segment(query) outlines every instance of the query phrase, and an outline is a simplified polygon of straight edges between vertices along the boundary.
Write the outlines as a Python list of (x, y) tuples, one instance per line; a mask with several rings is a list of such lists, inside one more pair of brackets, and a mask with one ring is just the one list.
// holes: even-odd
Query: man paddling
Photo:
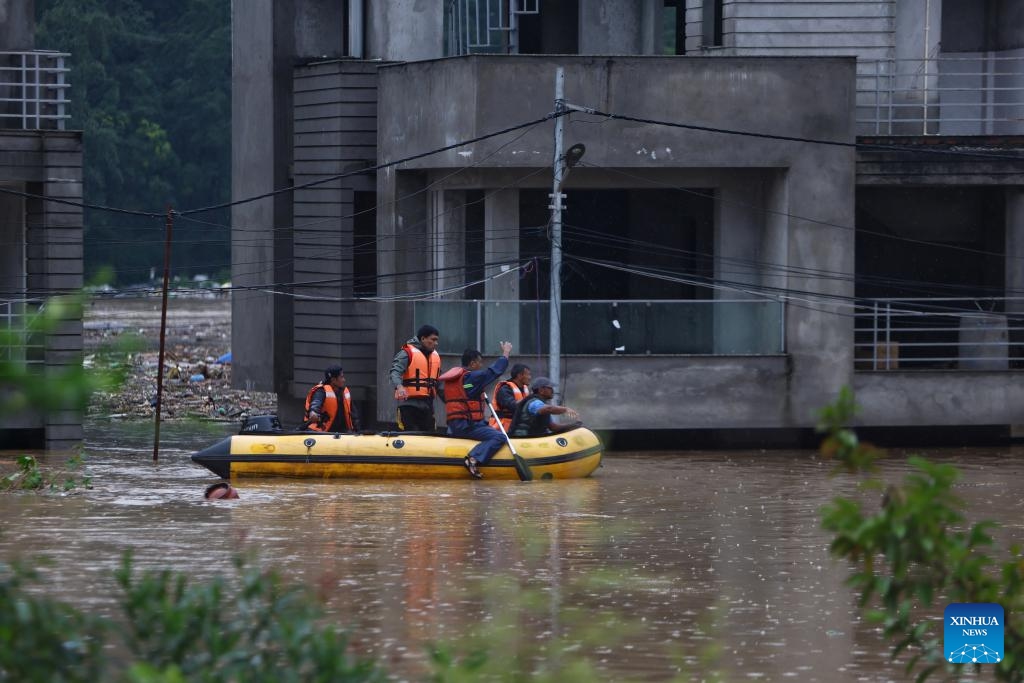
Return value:
[(472, 478), (482, 479), (478, 466), (483, 464), (506, 443), (502, 433), (487, 426), (481, 395), (507, 368), (512, 347), (511, 342), (501, 341), (500, 345), (502, 354), (489, 368), (482, 368), (482, 354), (476, 349), (467, 349), (462, 356), (462, 365), (441, 375), (449, 435), (481, 441), (469, 453), (463, 461)]

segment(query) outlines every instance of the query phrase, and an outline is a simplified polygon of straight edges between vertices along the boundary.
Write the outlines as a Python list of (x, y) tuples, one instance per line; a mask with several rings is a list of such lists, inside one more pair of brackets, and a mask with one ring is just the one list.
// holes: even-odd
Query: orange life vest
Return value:
[(431, 351), (428, 357), (420, 348), (407, 343), (403, 348), (409, 356), (409, 364), (402, 378), (402, 385), (406, 387), (407, 397), (412, 398), (418, 397), (427, 398), (433, 398), (436, 393), (437, 380), (440, 374), (440, 368), (441, 362), (440, 357), (436, 350)]
[(449, 371), (446, 375), (444, 393), (444, 397), (446, 409), (446, 419), (449, 423), (454, 420), (468, 420), (472, 422), (481, 422), (484, 416), (482, 399), (470, 399), (465, 392), (464, 378), (470, 371), (462, 367), (460, 372), (453, 373)]
[[(528, 393), (520, 388), (518, 384), (510, 380), (506, 380), (497, 384), (494, 390), (494, 401), (493, 406), (497, 412), (502, 424), (506, 432), (509, 430), (514, 412), (514, 406), (512, 410), (504, 408), (498, 403), (498, 396), (503, 385), (508, 385), (511, 389), (517, 405)], [(497, 430), (498, 426), (493, 415), (492, 415), (488, 422), (489, 426)]]
[[(322, 388), (325, 392), (325, 397), (320, 413), (322, 420), (318, 423), (310, 423), (307, 428), (316, 431), (330, 431), (338, 412), (339, 406), (337, 396), (332, 385), (321, 383), (316, 385), (308, 392), (305, 404), (305, 418), (308, 422), (311, 402), (316, 391)], [(354, 431), (354, 424), (352, 418), (351, 394), (347, 386), (342, 391), (342, 405), (345, 421), (348, 431)]]

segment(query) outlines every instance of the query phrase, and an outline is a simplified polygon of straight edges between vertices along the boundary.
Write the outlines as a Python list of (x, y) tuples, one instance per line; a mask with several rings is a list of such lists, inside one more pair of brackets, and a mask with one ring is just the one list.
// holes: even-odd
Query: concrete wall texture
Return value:
[[(579, 0), (575, 17), (580, 55), (475, 55), (447, 58), (443, 4), (404, 0), (364, 3), (365, 51), (359, 67), (307, 64), (337, 53), (339, 42), (323, 25), (322, 9), (314, 0), (254, 0), (234, 5), (234, 191), (236, 199), (285, 186), (304, 178), (341, 170), (366, 128), (350, 122), (373, 106), (376, 126), (375, 163), (387, 162), (542, 117), (552, 110), (555, 69), (566, 69), (566, 101), (618, 114), (843, 143), (856, 141), (858, 117), (867, 111), (857, 92), (871, 81), (856, 75), (859, 61), (902, 59), (911, 74), (942, 51), (943, 3), (856, 0), (822, 3), (723, 1), (719, 44), (712, 43), (704, 0), (686, 0), (684, 57), (661, 57), (663, 29), (660, 0)], [(739, 278), (750, 285), (816, 294), (813, 306), (790, 300), (785, 308), (786, 353), (766, 356), (570, 356), (562, 359), (564, 402), (581, 410), (592, 427), (610, 429), (809, 427), (815, 411), (846, 383), (862, 393), (862, 424), (884, 426), (1020, 423), (1012, 371), (854, 373), (854, 321), (846, 304), (855, 295), (857, 187), (879, 185), (903, 187), (909, 204), (930, 197), (913, 188), (971, 185), (1005, 188), (1005, 224), (991, 228), (1005, 241), (1005, 292), (1019, 292), (1024, 270), (1017, 255), (1024, 241), (1019, 163), (959, 160), (740, 136), (575, 115), (566, 124), (566, 142), (586, 144), (586, 164), (633, 173), (637, 181), (617, 181), (588, 169), (574, 170), (564, 190), (640, 187), (658, 183), (713, 191), (715, 276), (724, 275), (728, 258), (762, 264)], [(450, 284), (467, 262), (466, 216), (450, 211), (466, 202), (467, 193), (484, 191), (483, 227), (487, 259), (518, 256), (519, 244), (502, 236), (500, 226), (520, 225), (520, 191), (550, 187), (551, 123), (544, 123), (515, 139), (485, 140), (376, 172), (378, 297), (382, 299)], [(236, 380), (279, 391), (283, 414), (292, 414), (325, 349), (357, 349), (345, 373), (358, 378), (380, 421), (394, 419), (385, 377), (392, 354), (413, 329), (412, 303), (292, 304), (286, 298), (255, 294), (234, 303)], [(291, 281), (297, 273), (318, 272), (295, 248), (294, 235), (267, 227), (293, 225), (297, 215), (332, 217), (341, 232), (351, 229), (352, 188), (342, 184), (294, 200), (260, 200), (234, 209), (235, 262), (250, 264), (244, 285)], [(1009, 56), (1021, 48), (1020, 33), (1010, 22), (983, 39)], [(933, 80), (895, 81), (908, 89), (901, 102), (938, 103)], [(715, 335), (723, 340), (752, 333), (739, 319), (717, 319)], [(375, 100), (361, 99), (370, 86), (340, 76), (366, 67), (377, 70)], [(323, 70), (339, 75), (331, 93), (302, 85)], [(913, 121), (883, 132), (914, 134), (943, 132)], [(518, 286), (488, 284), (487, 298), (516, 298)], [(339, 331), (330, 325), (334, 309), (358, 322), (358, 329)], [(976, 126), (958, 134), (1017, 134), (1014, 128), (986, 130)], [(827, 272), (847, 277), (807, 279), (796, 272)], [(1016, 17), (1014, 3), (998, 4), (999, 16)], [(337, 269), (343, 280), (350, 267), (344, 256)], [(545, 363), (533, 361), (535, 375), (546, 372)], [(362, 350), (375, 338), (375, 358)], [(572, 20), (560, 5), (557, 21)], [(343, 250), (351, 235), (335, 240)]]

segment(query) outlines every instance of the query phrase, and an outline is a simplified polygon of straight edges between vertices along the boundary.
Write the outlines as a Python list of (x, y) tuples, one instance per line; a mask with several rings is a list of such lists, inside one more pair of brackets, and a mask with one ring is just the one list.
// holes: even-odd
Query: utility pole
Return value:
[(549, 207), (551, 211), (550, 232), (551, 245), (549, 335), (549, 362), (548, 373), (556, 387), (553, 403), (558, 405), (561, 397), (560, 340), (561, 278), (562, 252), (562, 201), (565, 196), (561, 191), (565, 167), (563, 155), (564, 117), (560, 115), (565, 111), (564, 90), (564, 67), (557, 67), (555, 81), (555, 113), (559, 114), (554, 121), (553, 189), (549, 196), (551, 200)]
[(155, 406), (155, 421), (153, 459), (154, 464), (158, 463), (160, 435), (163, 383), (168, 296), (170, 265), (174, 216), (173, 208), (168, 204), (166, 215), (164, 262), (162, 294), (161, 322), (159, 340), (157, 387)]

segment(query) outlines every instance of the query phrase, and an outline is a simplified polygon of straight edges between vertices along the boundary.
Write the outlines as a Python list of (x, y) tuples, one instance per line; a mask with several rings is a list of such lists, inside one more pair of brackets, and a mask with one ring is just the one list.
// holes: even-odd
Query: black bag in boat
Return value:
[(258, 415), (245, 418), (239, 432), (241, 434), (276, 432), (283, 431), (280, 421), (276, 415)]

